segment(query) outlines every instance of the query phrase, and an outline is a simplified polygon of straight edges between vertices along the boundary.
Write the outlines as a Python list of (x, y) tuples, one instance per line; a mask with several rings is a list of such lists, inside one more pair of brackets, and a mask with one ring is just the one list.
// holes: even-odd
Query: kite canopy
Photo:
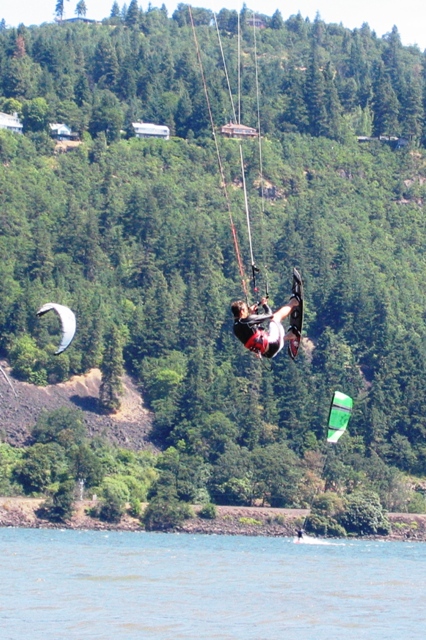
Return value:
[(335, 391), (331, 403), (328, 421), (328, 432), (327, 441), (333, 443), (337, 442), (346, 429), (352, 413), (353, 402), (352, 398), (338, 391)]
[(62, 330), (62, 337), (61, 342), (55, 354), (57, 355), (63, 352), (70, 344), (74, 336), (76, 329), (76, 320), (75, 315), (72, 310), (67, 307), (66, 306), (54, 303), (47, 303), (36, 312), (39, 317), (52, 310), (56, 312), (60, 319)]

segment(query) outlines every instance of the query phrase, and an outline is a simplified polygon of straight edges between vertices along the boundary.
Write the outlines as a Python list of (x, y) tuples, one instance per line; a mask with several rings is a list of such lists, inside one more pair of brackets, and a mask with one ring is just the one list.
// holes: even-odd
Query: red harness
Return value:
[(249, 339), (244, 345), (248, 349), (253, 352), (257, 355), (264, 355), (268, 349), (269, 343), (267, 335), (264, 330), (258, 329)]

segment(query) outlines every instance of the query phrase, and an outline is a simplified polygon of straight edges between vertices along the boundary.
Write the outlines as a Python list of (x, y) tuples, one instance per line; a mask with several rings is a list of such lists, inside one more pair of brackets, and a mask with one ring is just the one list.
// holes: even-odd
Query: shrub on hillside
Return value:
[(216, 505), (215, 505), (211, 503), (206, 503), (206, 504), (202, 506), (200, 510), (196, 513), (199, 518), (208, 519), (215, 519), (217, 516), (217, 510)]
[(186, 503), (180, 501), (174, 497), (158, 495), (148, 505), (142, 517), (142, 521), (145, 527), (149, 531), (165, 531), (173, 529), (185, 520), (194, 516), (190, 506)]
[(73, 512), (74, 494), (75, 484), (73, 480), (67, 480), (59, 484), (58, 489), (43, 503), (41, 505), (37, 513), (38, 516), (46, 519), (52, 522), (64, 522), (70, 519)]
[(356, 491), (347, 498), (344, 512), (338, 518), (339, 523), (346, 529), (347, 533), (352, 533), (360, 536), (373, 534), (386, 535), (390, 532), (391, 526), (387, 516), (383, 509), (378, 496), (375, 492), (369, 491)]
[(307, 518), (306, 525), (306, 530), (311, 533), (311, 532), (317, 535), (333, 537), (346, 537), (347, 533), (343, 526), (338, 523), (334, 518), (327, 516), (316, 514), (312, 514)]
[(101, 497), (98, 504), (89, 511), (89, 515), (93, 517), (97, 517), (107, 522), (115, 523), (119, 522), (126, 510), (126, 506), (129, 499), (129, 492), (127, 487), (124, 483), (113, 478), (106, 478), (101, 487)]

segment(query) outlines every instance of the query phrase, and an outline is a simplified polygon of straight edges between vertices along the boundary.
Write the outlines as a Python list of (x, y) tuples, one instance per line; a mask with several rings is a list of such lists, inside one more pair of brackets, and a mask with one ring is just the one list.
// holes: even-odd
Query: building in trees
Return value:
[(264, 20), (256, 16), (252, 16), (252, 17), (247, 18), (247, 25), (251, 27), (254, 27), (262, 29), (266, 28), (266, 25)]
[(150, 123), (136, 122), (132, 124), (136, 137), (141, 138), (162, 138), (168, 140), (170, 137), (170, 131), (169, 127)]
[(89, 19), (82, 15), (79, 15), (75, 17), (62, 20), (63, 23), (81, 23), (96, 24), (100, 24), (102, 23), (98, 21), (93, 19)]
[(225, 125), (221, 128), (221, 134), (227, 137), (232, 138), (239, 138), (241, 139), (258, 137), (257, 129), (240, 124), (235, 124), (230, 122), (229, 124)]
[(16, 112), (12, 115), (0, 112), (0, 129), (6, 129), (10, 131), (18, 133), (22, 133), (23, 125), (20, 121)]
[(67, 125), (59, 123), (49, 123), (50, 134), (52, 138), (59, 140), (69, 140), (76, 139), (76, 135), (72, 131)]

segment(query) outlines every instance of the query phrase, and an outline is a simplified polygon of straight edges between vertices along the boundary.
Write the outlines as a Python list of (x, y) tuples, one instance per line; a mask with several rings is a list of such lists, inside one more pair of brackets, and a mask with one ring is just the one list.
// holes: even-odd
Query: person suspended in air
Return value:
[[(259, 303), (263, 306), (264, 314), (256, 314), (259, 304), (254, 304), (249, 307), (246, 302), (242, 300), (234, 301), (231, 305), (231, 310), (234, 317), (233, 331), (235, 335), (244, 345), (248, 349), (259, 357), (274, 358), (283, 347), (286, 341), (292, 341), (297, 345), (300, 340), (300, 332), (292, 325), (286, 334), (282, 321), (291, 314), (292, 310), (299, 305), (299, 298), (293, 294), (287, 304), (273, 313), (264, 296)], [(261, 325), (269, 321), (269, 326), (267, 330)]]

